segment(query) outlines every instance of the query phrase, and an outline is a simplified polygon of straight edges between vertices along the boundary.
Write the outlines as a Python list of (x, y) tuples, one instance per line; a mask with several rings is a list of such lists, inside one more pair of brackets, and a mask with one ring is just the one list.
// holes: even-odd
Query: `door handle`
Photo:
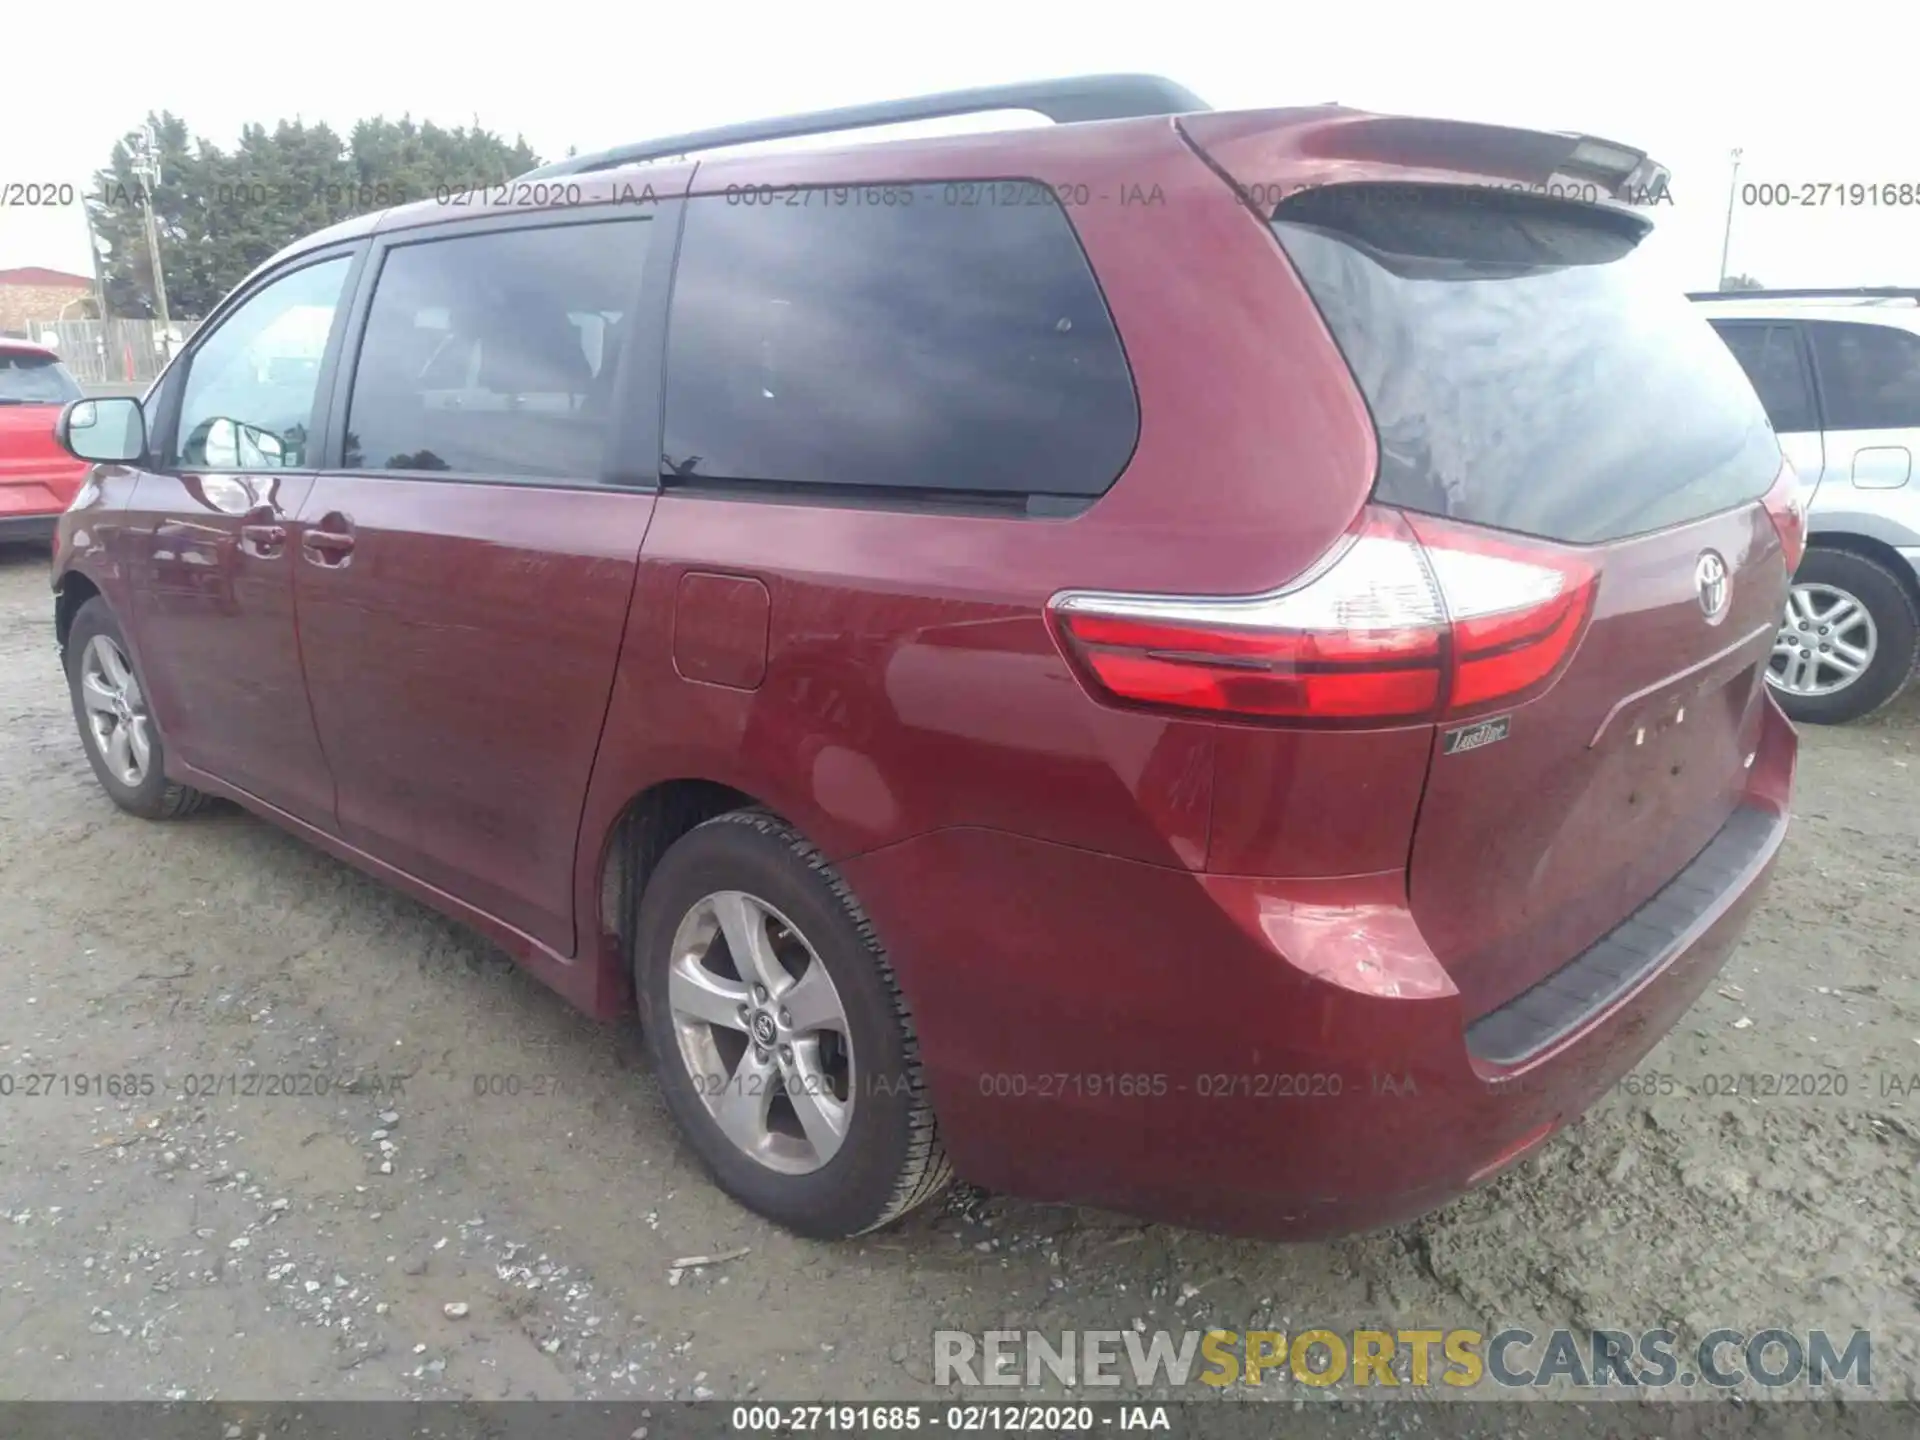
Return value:
[(331, 568), (342, 567), (349, 563), (356, 543), (354, 529), (350, 519), (339, 512), (329, 512), (302, 534), (302, 553), (310, 563)]
[(268, 559), (276, 558), (283, 552), (287, 539), (287, 530), (281, 522), (283, 514), (276, 505), (268, 503), (254, 506), (242, 516), (239, 531), (240, 550), (253, 558)]
[(255, 558), (268, 559), (276, 558), (282, 554), (287, 538), (286, 527), (276, 524), (250, 523), (242, 525), (240, 530), (241, 548), (247, 554)]

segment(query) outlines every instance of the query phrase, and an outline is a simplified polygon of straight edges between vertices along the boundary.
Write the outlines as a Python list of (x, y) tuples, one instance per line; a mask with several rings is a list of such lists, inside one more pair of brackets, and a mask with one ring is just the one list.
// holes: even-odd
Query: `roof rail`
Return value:
[(1754, 289), (1687, 293), (1689, 299), (1699, 301), (1723, 300), (1820, 299), (1905, 299), (1920, 300), (1920, 288), (1890, 287), (1850, 287), (1852, 288)]
[(584, 173), (738, 145), (999, 110), (1033, 110), (1058, 123), (1184, 114), (1211, 109), (1201, 98), (1171, 80), (1149, 75), (1096, 75), (991, 86), (733, 124), (706, 130), (627, 144), (542, 165), (518, 179), (540, 179)]

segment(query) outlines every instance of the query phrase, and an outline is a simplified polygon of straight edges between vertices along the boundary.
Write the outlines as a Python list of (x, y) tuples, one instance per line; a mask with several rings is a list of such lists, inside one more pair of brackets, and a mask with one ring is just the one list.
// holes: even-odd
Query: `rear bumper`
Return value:
[(42, 514), (20, 515), (0, 514), (0, 544), (25, 543), (49, 544), (56, 532), (60, 512)]
[[(1497, 1064), (1469, 1046), (1463, 1005), (1413, 924), (1399, 873), (1297, 882), (1188, 874), (983, 830), (937, 832), (842, 865), (890, 950), (911, 1010), (943, 1136), (960, 1174), (987, 1187), (1043, 1200), (1093, 1204), (1173, 1222), (1272, 1238), (1321, 1238), (1413, 1219), (1485, 1180), (1584, 1111), (1644, 1057), (1704, 990), (1738, 941), (1784, 836), (1797, 741), (1771, 701), (1740, 824), (1761, 827), (1741, 862), (1713, 893), (1689, 892), (1690, 914), (1664, 913), (1665, 939), (1628, 974), (1618, 964), (1586, 1013), (1556, 1016), (1539, 1049)], [(1626, 921), (1603, 945), (1647, 923), (1644, 913)]]
[(89, 466), (77, 461), (43, 464), (37, 461), (10, 460), (0, 464), (0, 543), (50, 540), (60, 515), (68, 508), (83, 482)]

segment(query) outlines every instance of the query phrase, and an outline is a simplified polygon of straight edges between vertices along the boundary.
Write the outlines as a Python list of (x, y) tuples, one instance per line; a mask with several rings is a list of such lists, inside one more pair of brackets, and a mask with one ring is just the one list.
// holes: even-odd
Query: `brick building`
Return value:
[(91, 296), (94, 290), (93, 281), (86, 277), (43, 267), (25, 267), (0, 270), (0, 333), (24, 332), (65, 315), (68, 319), (94, 318), (89, 308), (73, 303)]

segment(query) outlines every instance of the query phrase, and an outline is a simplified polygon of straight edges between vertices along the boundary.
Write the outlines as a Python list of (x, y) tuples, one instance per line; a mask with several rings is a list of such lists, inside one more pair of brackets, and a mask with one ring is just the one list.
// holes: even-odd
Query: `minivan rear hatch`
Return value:
[(1738, 807), (1764, 715), (1764, 672), (1785, 599), (1787, 543), (1764, 503), (1784, 474), (1780, 446), (1750, 385), (1713, 330), (1641, 249), (1649, 226), (1626, 210), (1492, 186), (1388, 181), (1316, 185), (1287, 195), (1267, 216), (1274, 235), (1319, 308), (1372, 412), (1380, 456), (1373, 502), (1403, 512), (1426, 543), (1465, 531), (1496, 532), (1515, 557), (1590, 578), (1589, 613), (1551, 686), (1519, 703), (1448, 715), (1438, 727), (1408, 864), (1412, 914), (1475, 1018), (1510, 1001), (1622, 924), (1710, 843)]

